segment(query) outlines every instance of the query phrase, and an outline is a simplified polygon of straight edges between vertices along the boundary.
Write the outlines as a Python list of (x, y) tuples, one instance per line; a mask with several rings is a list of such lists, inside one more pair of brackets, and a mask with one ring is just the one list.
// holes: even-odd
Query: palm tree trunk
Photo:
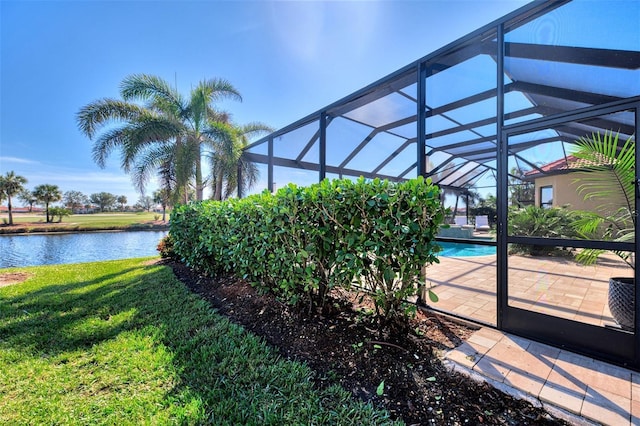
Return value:
[(11, 197), (9, 194), (7, 198), (8, 202), (8, 209), (9, 221), (9, 225), (13, 225), (12, 206), (11, 201)]
[(456, 200), (453, 215), (454, 220), (456, 215), (457, 215), (459, 199), (460, 196), (458, 192), (456, 195)]
[(238, 161), (237, 170), (237, 183), (236, 187), (237, 195), (238, 198), (243, 198), (244, 194), (243, 195), (244, 189), (243, 180), (244, 176), (243, 176), (241, 163), (242, 162)]
[(196, 201), (203, 201), (203, 189), (204, 191), (203, 185), (201, 157), (198, 153), (198, 157), (196, 159), (195, 171), (196, 189)]
[(220, 201), (222, 198), (223, 175), (222, 171), (219, 171), (217, 179), (216, 177), (215, 187), (214, 200), (216, 200)]

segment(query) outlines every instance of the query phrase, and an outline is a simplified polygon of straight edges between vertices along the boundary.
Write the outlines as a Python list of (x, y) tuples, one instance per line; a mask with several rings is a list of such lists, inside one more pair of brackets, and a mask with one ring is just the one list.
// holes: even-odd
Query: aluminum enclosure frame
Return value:
[[(329, 175), (387, 179), (400, 182), (415, 176), (430, 177), (445, 190), (467, 196), (477, 183), (489, 175), (493, 176), (498, 197), (495, 241), (478, 243), (497, 247), (497, 328), (563, 347), (640, 370), (640, 332), (622, 338), (627, 347), (618, 354), (579, 345), (578, 341), (589, 338), (594, 329), (566, 323), (573, 338), (566, 340), (543, 331), (557, 323), (546, 315), (537, 313), (520, 313), (508, 306), (508, 246), (515, 243), (589, 248), (622, 249), (637, 253), (640, 236), (632, 243), (615, 244), (600, 241), (540, 239), (509, 235), (507, 230), (508, 186), (510, 156), (532, 170), (543, 171), (540, 165), (520, 153), (547, 141), (540, 139), (509, 145), (508, 138), (513, 135), (554, 125), (557, 133), (548, 137), (548, 142), (568, 143), (585, 134), (585, 129), (575, 124), (579, 119), (589, 119), (586, 127), (597, 130), (620, 129), (624, 138), (639, 134), (640, 112), (640, 91), (622, 95), (586, 89), (584, 84), (569, 84), (537, 81), (539, 76), (517, 65), (519, 61), (548, 62), (578, 69), (593, 67), (632, 77), (640, 70), (640, 46), (635, 50), (618, 50), (595, 47), (531, 44), (507, 40), (507, 34), (536, 19), (574, 2), (567, 0), (555, 1), (535, 1), (507, 15), (349, 95), (249, 145), (243, 153), (244, 159), (267, 166), (267, 190), (274, 191), (274, 167), (317, 172), (318, 182)], [(477, 57), (492, 58), (495, 69), (495, 86), (437, 105), (430, 105), (428, 101), (431, 88), (429, 79)], [(337, 123), (348, 123), (362, 130), (362, 137), (337, 161), (327, 160), (332, 140), (327, 132)], [(364, 119), (356, 113), (390, 97), (406, 106), (415, 103), (414, 108), (382, 123)], [(280, 139), (303, 129), (316, 130), (300, 142), (301, 149), (288, 155), (276, 155), (274, 147)], [(361, 157), (382, 135), (398, 143), (385, 154), (363, 165), (353, 160)], [(495, 110), (493, 115), (466, 122), (455, 117), (457, 111), (478, 106), (487, 101)], [(635, 109), (635, 122), (631, 124), (602, 116), (626, 108)], [(507, 107), (507, 96), (517, 95), (530, 103), (516, 110)], [(394, 169), (388, 166), (398, 158), (412, 158), (403, 167)], [(435, 130), (426, 125), (428, 119), (437, 119), (448, 124)], [(640, 304), (636, 304), (636, 330), (640, 330)], [(447, 157), (435, 165), (429, 164), (430, 158), (439, 155)], [(612, 335), (596, 331), (602, 340)], [(415, 126), (415, 132), (403, 133), (409, 126)], [(542, 329), (528, 325), (527, 321), (536, 322)], [(495, 132), (480, 130), (494, 127)], [(640, 197), (636, 194), (636, 212)], [(636, 285), (636, 301), (640, 294)]]

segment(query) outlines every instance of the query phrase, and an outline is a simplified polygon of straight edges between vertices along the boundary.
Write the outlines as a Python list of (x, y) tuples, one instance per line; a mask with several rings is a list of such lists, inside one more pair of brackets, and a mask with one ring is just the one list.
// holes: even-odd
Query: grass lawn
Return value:
[(206, 302), (191, 293), (174, 277), (169, 267), (147, 264), (146, 259), (129, 260), (0, 270), (0, 274), (26, 273), (30, 277), (23, 283), (0, 286), (0, 424), (361, 424), (389, 424), (387, 414), (353, 399), (343, 390), (335, 386), (324, 389), (315, 388), (310, 369), (303, 365), (285, 360), (260, 340), (217, 314)]
[[(68, 230), (72, 231), (79, 230), (89, 230), (108, 229), (147, 228), (152, 226), (152, 222), (155, 222), (157, 216), (161, 221), (162, 215), (160, 214), (151, 212), (131, 213), (115, 213), (75, 214), (63, 218), (62, 222), (58, 222), (47, 224), (44, 214), (13, 214), (14, 227), (0, 226), (0, 233), (19, 232), (49, 231), (54, 230), (59, 231)], [(8, 214), (1, 214), (0, 219), (8, 219)]]

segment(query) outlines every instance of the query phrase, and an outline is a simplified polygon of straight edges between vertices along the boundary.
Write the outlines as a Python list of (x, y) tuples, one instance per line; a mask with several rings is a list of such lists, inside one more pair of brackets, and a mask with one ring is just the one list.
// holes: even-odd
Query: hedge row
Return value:
[(275, 196), (267, 192), (242, 199), (222, 202), (210, 201), (179, 206), (172, 213), (170, 232), (173, 238), (175, 252), (187, 265), (210, 274), (232, 272), (250, 281), (253, 285), (275, 293), (291, 303), (307, 303), (312, 307), (325, 307), (327, 293), (334, 287), (350, 288), (355, 284), (365, 288), (374, 298), (377, 314), (387, 320), (395, 320), (404, 315), (403, 300), (417, 293), (422, 266), (437, 262), (435, 236), (445, 213), (439, 199), (440, 189), (428, 180), (419, 178), (397, 184), (380, 180), (366, 181), (362, 178), (355, 182), (348, 180), (329, 180), (307, 187), (301, 187), (291, 184), (278, 190)]

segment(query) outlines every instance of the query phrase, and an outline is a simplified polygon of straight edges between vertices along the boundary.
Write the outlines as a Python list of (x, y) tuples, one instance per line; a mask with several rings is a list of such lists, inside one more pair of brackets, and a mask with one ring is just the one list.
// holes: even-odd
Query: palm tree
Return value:
[(127, 203), (127, 197), (123, 195), (119, 195), (121, 196), (116, 197), (116, 202), (121, 205), (121, 210), (124, 211), (126, 203)]
[(49, 205), (54, 202), (58, 201), (62, 199), (62, 194), (57, 185), (46, 184), (42, 184), (35, 187), (33, 193), (36, 198), (43, 204), (45, 205), (46, 215), (46, 224), (53, 220), (53, 217), (50, 218), (49, 213)]
[(163, 210), (162, 217), (162, 221), (166, 223), (166, 209), (169, 204), (170, 196), (170, 190), (163, 188), (153, 192), (152, 198), (154, 203), (161, 205)]
[(206, 134), (211, 138), (212, 144), (209, 156), (211, 162), (213, 194), (213, 199), (217, 200), (226, 199), (236, 190), (241, 193), (255, 184), (259, 176), (259, 172), (255, 164), (246, 160), (242, 155), (243, 151), (249, 144), (249, 138), (272, 132), (272, 128), (262, 123), (254, 122), (244, 125), (236, 125), (229, 123), (212, 123)]
[(5, 176), (0, 176), (0, 198), (3, 196), (7, 199), (8, 203), (9, 225), (13, 225), (12, 206), (11, 197), (17, 195), (24, 190), (24, 186), (27, 182), (27, 179), (21, 176), (15, 174), (13, 170), (9, 172), (7, 172)]
[[(148, 179), (167, 161), (171, 161), (177, 185), (185, 195), (189, 193), (188, 185), (194, 180), (197, 200), (202, 200), (205, 181), (202, 171), (201, 154), (203, 144), (208, 143), (207, 129), (212, 122), (225, 122), (229, 117), (213, 108), (214, 102), (226, 98), (241, 100), (240, 94), (227, 80), (213, 79), (202, 81), (191, 91), (189, 99), (183, 98), (179, 92), (164, 80), (155, 76), (141, 74), (129, 76), (122, 81), (120, 93), (123, 100), (103, 99), (91, 103), (80, 109), (77, 115), (77, 123), (83, 133), (92, 140), (103, 126), (117, 124), (103, 131), (94, 142), (93, 157), (99, 166), (104, 167), (106, 159), (114, 149), (119, 148), (122, 153), (122, 168), (128, 173), (134, 168), (134, 182), (142, 192)], [(144, 106), (133, 101), (145, 102)]]
[(509, 192), (512, 205), (516, 205), (520, 208), (533, 204), (533, 200), (535, 199), (535, 186), (532, 182), (524, 180), (525, 172), (518, 167), (512, 167), (509, 173)]
[(33, 192), (27, 189), (23, 189), (18, 195), (18, 197), (21, 201), (29, 206), (29, 213), (31, 213), (33, 209), (33, 206), (37, 201), (36, 197), (33, 194)]

